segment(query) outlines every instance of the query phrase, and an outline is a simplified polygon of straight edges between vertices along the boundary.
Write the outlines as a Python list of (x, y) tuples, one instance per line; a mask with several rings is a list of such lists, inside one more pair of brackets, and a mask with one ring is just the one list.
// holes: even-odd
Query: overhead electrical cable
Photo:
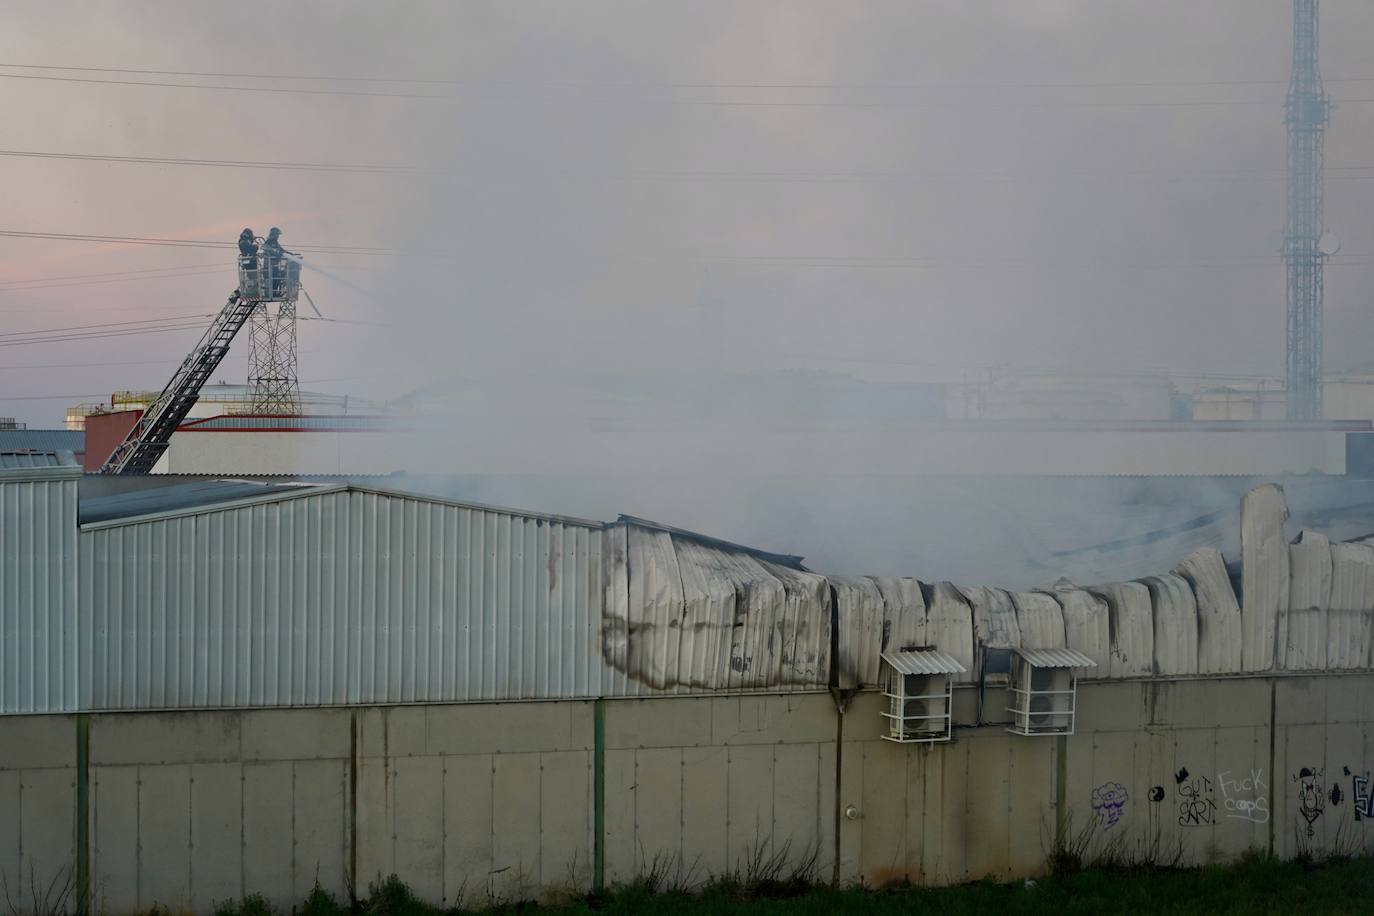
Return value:
[[(466, 86), (503, 86), (574, 88), (582, 87), (599, 88), (623, 87), (693, 89), (792, 89), (825, 90), (880, 89), (942, 90), (950, 89), (1083, 88), (1135, 88), (1262, 85), (1287, 85), (1288, 78), (1215, 80), (1014, 82), (932, 83), (859, 82), (814, 83), (802, 82), (671, 82), (662, 83), (635, 81), (480, 81), (424, 77), (289, 74), (145, 69), (2, 62), (0, 67), (14, 69), (142, 75), (318, 82), (347, 82)], [(1349, 77), (1345, 78), (1327, 78), (1324, 82), (1345, 83), (1374, 82), (1374, 77)]]
[[(12, 230), (0, 230), (0, 237), (21, 238), (160, 246), (221, 249), (235, 247), (235, 241), (190, 240), (149, 237), (133, 237), (72, 233), (58, 233)], [(399, 253), (397, 249), (363, 246), (313, 245), (309, 246), (295, 246), (299, 251), (356, 255), (387, 255)]]
[[(572, 102), (621, 105), (666, 105), (696, 107), (823, 109), (995, 109), (1158, 108), (1190, 108), (1252, 106), (1272, 107), (1275, 103), (1270, 99), (1215, 99), (1098, 101), (1086, 100), (973, 102), (969, 101), (892, 101), (695, 99), (671, 97), (654, 98), (641, 96), (565, 96), (474, 98), (447, 94), (358, 90), (272, 87), (108, 79), (0, 72), (0, 79), (237, 92), (331, 96), (399, 98), (496, 104), (541, 104), (566, 105)], [(1335, 104), (1362, 104), (1374, 102), (1374, 98), (1332, 98)]]

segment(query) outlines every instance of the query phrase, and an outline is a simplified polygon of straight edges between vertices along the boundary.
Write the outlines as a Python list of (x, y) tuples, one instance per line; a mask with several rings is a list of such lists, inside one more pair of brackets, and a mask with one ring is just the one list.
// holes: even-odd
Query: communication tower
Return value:
[(1285, 105), (1287, 132), (1287, 217), (1283, 245), (1287, 277), (1287, 415), (1290, 420), (1322, 419), (1323, 275), (1325, 259), (1335, 248), (1323, 238), (1324, 133), (1329, 119), (1330, 104), (1324, 93), (1318, 62), (1318, 0), (1293, 0), (1293, 66)]

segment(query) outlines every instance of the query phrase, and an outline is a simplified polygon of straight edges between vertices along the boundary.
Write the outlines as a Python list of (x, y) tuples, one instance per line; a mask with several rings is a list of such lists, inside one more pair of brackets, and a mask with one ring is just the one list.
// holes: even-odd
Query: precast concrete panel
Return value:
[(295, 899), (294, 861), (293, 800), (292, 784), (293, 764), (288, 761), (247, 763), (243, 764), (243, 881), (245, 888), (265, 897), (268, 902), (277, 907), (290, 906)]
[(1327, 667), (1331, 670), (1345, 670), (1371, 667), (1371, 638), (1374, 634), (1374, 548), (1366, 544), (1335, 544), (1331, 546), (1332, 564), (1332, 586), (1327, 622)]
[[(191, 876), (189, 906), (197, 912), (211, 911), (218, 902), (242, 897), (257, 890), (242, 887), (244, 846), (243, 839), (243, 768), (239, 762), (191, 764), (190, 836)], [(326, 883), (325, 887), (338, 888), (338, 883)]]
[(828, 777), (833, 785), (833, 769), (828, 772), (820, 770), (822, 744), (783, 744), (772, 745), (773, 786), (771, 835), (774, 848), (780, 852), (785, 850), (790, 864), (806, 861), (814, 856), (818, 868), (829, 865), (834, 843), (826, 842), (833, 832), (833, 808), (822, 810), (819, 806), (821, 787)]
[(712, 876), (725, 874), (730, 865), (727, 852), (729, 808), (720, 801), (726, 797), (729, 784), (729, 766), (725, 750), (716, 746), (684, 748), (682, 752), (683, 776), (683, 804), (682, 863), (693, 883), (705, 882)]
[(727, 797), (727, 866), (743, 874), (755, 856), (770, 857), (779, 853), (772, 836), (774, 792), (773, 788), (772, 755), (771, 745), (745, 744), (727, 746), (726, 753), (728, 772)]
[(634, 869), (635, 875), (647, 875), (656, 868), (672, 874), (682, 861), (682, 830), (683, 808), (682, 749), (677, 747), (643, 748), (633, 751)]
[(139, 775), (137, 766), (92, 767), (91, 776), (91, 831), (93, 838), (91, 857), (91, 891), (93, 907), (97, 912), (129, 912), (141, 909), (139, 887), (140, 872), (137, 839), (139, 835)]
[(493, 759), (493, 824), (499, 825), (493, 834), (493, 869), (492, 894), (495, 899), (520, 900), (537, 896), (542, 871), (540, 833), (540, 821), (543, 802), (541, 797), (539, 771), (540, 753), (496, 754)]
[(1289, 547), (1290, 583), (1288, 601), (1279, 616), (1276, 651), (1281, 653), (1278, 666), (1286, 670), (1320, 670), (1325, 668), (1328, 642), (1328, 613), (1332, 587), (1333, 562), (1329, 538), (1304, 529)]
[(592, 756), (588, 751), (549, 751), (541, 754), (540, 765), (541, 830), (540, 835), (541, 889), (564, 889), (572, 893), (584, 893), (591, 889), (593, 874), (592, 851), (594, 847), (593, 825)]
[(1111, 643), (1110, 658), (1107, 674), (1112, 678), (1141, 677), (1153, 673), (1154, 645), (1153, 607), (1148, 586), (1138, 582), (1108, 584), (1094, 587), (1089, 591), (1106, 602), (1108, 610)]
[(1188, 555), (1175, 571), (1191, 585), (1196, 599), (1198, 624), (1198, 674), (1235, 673), (1242, 671), (1242, 625), (1241, 612), (1221, 553), (1213, 548), (1199, 548)]
[[(392, 795), (394, 799), (393, 854), (396, 863), (404, 863), (407, 884), (424, 900), (441, 900), (444, 895), (444, 847), (442, 841), (444, 825), (444, 807), (441, 797), (435, 797), (444, 790), (443, 768), (444, 760), (438, 756), (398, 757), (391, 758)], [(537, 778), (536, 784), (527, 789), (538, 795)]]
[(450, 907), (481, 905), (491, 900), (488, 884), (492, 876), (493, 829), (492, 762), (489, 755), (444, 756), (442, 794), (444, 821), (443, 837), (444, 885), (442, 903)]
[(1251, 672), (1272, 670), (1276, 661), (1275, 647), (1278, 620), (1289, 599), (1289, 549), (1282, 529), (1288, 513), (1282, 488), (1275, 484), (1268, 484), (1249, 491), (1242, 500), (1241, 511), (1243, 670)]
[(1066, 636), (1062, 609), (1056, 598), (1045, 592), (1013, 592), (1011, 595), (1016, 613), (1017, 623), (1021, 633), (1021, 647), (1026, 648), (1043, 649), (1066, 648)]
[(139, 766), (138, 826), (137, 830), (139, 902), (141, 907), (161, 906), (175, 911), (188, 908), (191, 898), (191, 766), (187, 764)]

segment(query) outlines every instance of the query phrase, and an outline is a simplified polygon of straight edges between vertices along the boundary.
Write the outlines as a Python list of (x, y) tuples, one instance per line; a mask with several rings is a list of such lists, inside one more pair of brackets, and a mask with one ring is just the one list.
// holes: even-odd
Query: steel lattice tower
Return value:
[(297, 318), (294, 298), (277, 302), (260, 302), (249, 320), (250, 346), (248, 360), (248, 381), (253, 390), (250, 411), (255, 414), (297, 416), (301, 414), (297, 361)]
[(1292, 71), (1286, 100), (1287, 150), (1287, 218), (1283, 247), (1287, 276), (1287, 417), (1292, 420), (1322, 419), (1323, 271), (1326, 256), (1321, 249), (1323, 226), (1324, 133), (1329, 117), (1329, 104), (1323, 89), (1318, 62), (1318, 0), (1293, 0), (1293, 52)]

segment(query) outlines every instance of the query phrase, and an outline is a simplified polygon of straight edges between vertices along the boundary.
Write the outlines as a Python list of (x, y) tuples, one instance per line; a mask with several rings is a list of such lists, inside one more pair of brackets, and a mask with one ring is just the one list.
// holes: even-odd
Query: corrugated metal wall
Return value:
[(76, 526), (78, 465), (41, 465), (29, 456), (4, 456), (13, 460), (0, 462), (0, 713), (75, 711), (78, 701), (75, 665), (77, 632)]
[(342, 490), (240, 507), (83, 529), (80, 537), (83, 692), (91, 709), (241, 705), (300, 705), (596, 695), (601, 670), (593, 663), (602, 596), (600, 530), (543, 519), (357, 490)]

